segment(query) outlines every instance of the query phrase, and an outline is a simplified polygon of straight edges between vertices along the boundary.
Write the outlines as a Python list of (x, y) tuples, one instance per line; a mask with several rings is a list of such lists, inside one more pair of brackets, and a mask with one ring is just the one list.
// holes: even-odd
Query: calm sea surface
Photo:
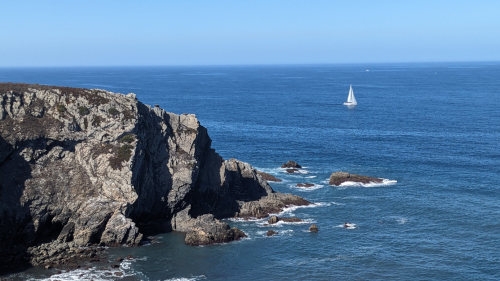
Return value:
[[(111, 257), (131, 255), (135, 258), (121, 263), (120, 270), (98, 265), (91, 269), (60, 273), (32, 269), (15, 276), (19, 278), (85, 279), (112, 279), (109, 274), (123, 274), (122, 280), (395, 280), (500, 280), (500, 63), (318, 65), (304, 66), (81, 68), (62, 68), (0, 69), (0, 81), (34, 83), (103, 89), (124, 93), (134, 92), (141, 101), (177, 113), (195, 113), (209, 132), (215, 149), (225, 158), (238, 158), (285, 180), (281, 183), (271, 183), (275, 190), (296, 194), (316, 203), (313, 207), (287, 210), (283, 216), (295, 216), (305, 220), (306, 224), (280, 224), (272, 227), (264, 225), (265, 221), (228, 221), (247, 233), (249, 238), (235, 243), (203, 247), (188, 247), (183, 244), (183, 235), (176, 233), (158, 235), (159, 243), (137, 248), (110, 249)], [(396, 180), (396, 184), (366, 187), (360, 186), (331, 187), (326, 182), (331, 172), (339, 170)], [(305, 167), (301, 175), (287, 175), (277, 167), (288, 160), (295, 160)], [(353, 110), (342, 105), (347, 96), (351, 83), (359, 105)], [(294, 186), (303, 182), (315, 183), (313, 188), (301, 189)], [(321, 228), (318, 234), (306, 231), (312, 222)], [(265, 231), (273, 228), (279, 235), (266, 238)], [(356, 224), (354, 229), (341, 228), (344, 221)]]

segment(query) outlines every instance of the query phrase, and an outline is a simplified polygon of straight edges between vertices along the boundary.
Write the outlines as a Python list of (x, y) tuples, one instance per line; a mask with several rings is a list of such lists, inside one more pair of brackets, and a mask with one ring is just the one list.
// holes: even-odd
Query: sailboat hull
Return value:
[(344, 102), (343, 105), (350, 106), (356, 106), (357, 104), (358, 103), (348, 102)]

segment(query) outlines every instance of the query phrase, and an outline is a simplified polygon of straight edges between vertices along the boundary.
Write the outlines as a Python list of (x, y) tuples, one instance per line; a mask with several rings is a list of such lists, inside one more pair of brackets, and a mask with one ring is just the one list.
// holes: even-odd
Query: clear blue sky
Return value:
[(2, 1), (0, 9), (0, 66), (84, 66), (117, 65), (194, 65), (217, 64), (278, 64), (441, 61), (500, 61), (500, 0), (461, 1), (457, 0), (397, 0), (343, 1), (289, 0), (209, 1), (195, 0), (162, 1), (94, 0), (24, 1)]

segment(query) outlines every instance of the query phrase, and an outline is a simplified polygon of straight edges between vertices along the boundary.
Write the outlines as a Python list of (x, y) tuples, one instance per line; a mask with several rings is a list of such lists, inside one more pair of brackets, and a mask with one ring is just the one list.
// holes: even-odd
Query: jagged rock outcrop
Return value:
[[(291, 204), (301, 205), (310, 203), (295, 195), (275, 193), (265, 180), (248, 164), (234, 159), (224, 160), (211, 148), (211, 141), (205, 128), (201, 126), (194, 115), (169, 113), (158, 107), (151, 108), (138, 101), (134, 94), (123, 95), (104, 91), (35, 85), (3, 83), (0, 89), (0, 265), (9, 265), (24, 259), (32, 264), (41, 264), (50, 259), (51, 248), (58, 254), (67, 248), (71, 251), (78, 247), (93, 245), (138, 245), (144, 234), (174, 230), (187, 232), (186, 242), (193, 245), (232, 241), (245, 235), (217, 219), (234, 216), (261, 217), (280, 210)], [(34, 256), (38, 248), (48, 249)]]
[(383, 182), (383, 180), (379, 178), (372, 177), (353, 174), (352, 174), (345, 172), (333, 172), (330, 176), (329, 180), (329, 184), (332, 185), (338, 186), (345, 182), (351, 181), (349, 182), (370, 183), (379, 183)]

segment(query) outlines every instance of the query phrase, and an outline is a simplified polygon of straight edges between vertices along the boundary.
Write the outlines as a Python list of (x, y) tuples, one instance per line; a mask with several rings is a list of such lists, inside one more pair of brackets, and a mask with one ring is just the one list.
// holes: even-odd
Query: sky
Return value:
[(422, 0), (416, 1), (390, 0), (346, 0), (338, 1), (300, 0), (235, 0), (231, 1), (213, 0), (156, 1), (102, 0), (44, 0), (28, 1), (2, 1), (0, 9), (0, 67), (54, 66), (212, 65), (368, 63), (399, 62), (471, 61), (500, 61), (500, 0), (463, 1), (459, 0)]

